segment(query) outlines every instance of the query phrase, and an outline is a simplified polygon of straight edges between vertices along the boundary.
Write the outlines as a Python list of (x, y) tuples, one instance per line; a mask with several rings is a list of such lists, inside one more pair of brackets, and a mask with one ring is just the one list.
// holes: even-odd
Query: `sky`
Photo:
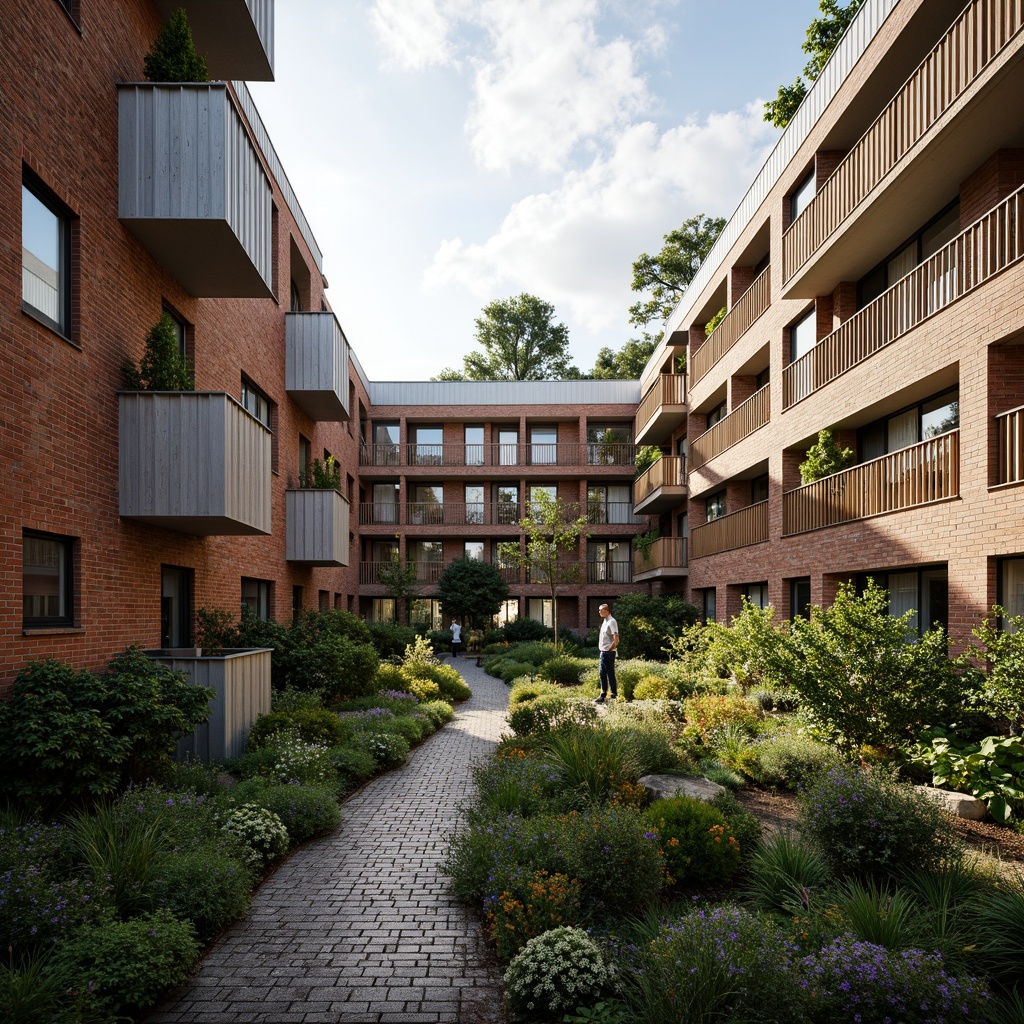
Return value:
[(730, 216), (780, 134), (762, 120), (763, 102), (798, 75), (806, 59), (799, 46), (817, 11), (815, 0), (421, 0), (290, 0), (275, 5), (275, 82), (249, 84), (251, 92), (322, 252), (329, 302), (371, 381), (428, 379), (475, 349), (475, 320), (488, 302), (529, 291), (555, 306), (555, 320), (567, 324), (575, 365), (589, 372), (601, 347), (617, 348), (641, 332), (628, 321), (632, 261), (642, 252), (659, 252), (664, 234), (695, 214)]

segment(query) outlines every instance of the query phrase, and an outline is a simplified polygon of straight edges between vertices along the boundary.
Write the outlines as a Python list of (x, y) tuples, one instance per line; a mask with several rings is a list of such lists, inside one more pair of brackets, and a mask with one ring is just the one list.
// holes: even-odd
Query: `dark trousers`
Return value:
[(601, 689), (602, 696), (606, 695), (609, 689), (613, 698), (617, 698), (617, 682), (615, 672), (615, 665), (616, 655), (615, 651), (601, 651), (599, 657), (599, 666)]
[(452, 657), (457, 659), (458, 650), (461, 644), (461, 641), (453, 641), (451, 645), (452, 649)]

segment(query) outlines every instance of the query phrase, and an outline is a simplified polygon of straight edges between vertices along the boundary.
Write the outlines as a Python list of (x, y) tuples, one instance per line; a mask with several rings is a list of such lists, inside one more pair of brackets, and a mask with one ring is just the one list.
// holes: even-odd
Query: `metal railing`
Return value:
[(645, 555), (641, 550), (635, 548), (633, 559), (633, 571), (635, 575), (658, 570), (687, 568), (687, 538), (679, 537), (668, 537), (655, 540)]
[(692, 355), (690, 370), (694, 384), (698, 382), (740, 339), (767, 309), (771, 300), (771, 288), (770, 267), (767, 267), (736, 302), (712, 333)]
[(720, 517), (692, 529), (690, 535), (690, 557), (697, 558), (768, 541), (768, 501), (765, 500)]
[(366, 525), (471, 525), (516, 525), (522, 517), (520, 504), (513, 502), (486, 503), (482, 502), (409, 502), (405, 504), (379, 502), (361, 503), (359, 507), (360, 525)]
[(996, 59), (1020, 31), (1024, 20), (1024, 0), (973, 0), (836, 169), (804, 211), (782, 235), (782, 282), (787, 283), (886, 175)]
[(783, 493), (783, 535), (788, 536), (955, 497), (959, 492), (959, 431), (955, 430)]
[(363, 466), (455, 466), (459, 467), (490, 466), (633, 466), (635, 461), (635, 446), (632, 442), (540, 443), (523, 442), (504, 444), (372, 444), (360, 446), (359, 462)]
[(634, 421), (634, 436), (638, 436), (656, 416), (662, 407), (668, 405), (684, 405), (686, 401), (686, 374), (661, 374), (655, 383), (642, 398), (637, 410)]
[(729, 414), (691, 442), (689, 454), (693, 470), (698, 469), (770, 421), (770, 384), (766, 384), (738, 406)]
[(1015, 483), (1024, 481), (1024, 405), (996, 416), (998, 443), (998, 484)]
[(627, 584), (632, 582), (632, 564), (628, 561), (606, 561), (588, 560), (586, 567), (586, 580), (588, 584), (599, 583), (608, 583)]
[(663, 487), (669, 486), (686, 487), (686, 458), (682, 456), (663, 456), (646, 469), (634, 483), (634, 504), (639, 504), (655, 491)]
[(808, 352), (783, 369), (783, 406), (790, 407), (910, 331), (927, 318), (976, 288), (1024, 256), (1024, 188), (1021, 188), (970, 226), (952, 241), (850, 318)]

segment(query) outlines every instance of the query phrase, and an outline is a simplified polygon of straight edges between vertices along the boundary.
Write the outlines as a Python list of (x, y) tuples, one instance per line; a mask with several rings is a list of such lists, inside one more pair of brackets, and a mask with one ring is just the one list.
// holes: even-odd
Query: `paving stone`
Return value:
[(449, 835), (458, 821), (458, 805), (472, 795), (472, 765), (491, 752), (506, 726), (507, 687), (468, 661), (455, 665), (473, 689), (473, 697), (458, 709), (455, 720), (411, 753), (405, 766), (368, 783), (342, 806), (343, 825), (333, 834), (298, 849), (258, 890), (249, 917), (228, 930), (207, 954), (197, 975), (147, 1018), (147, 1024), (257, 1024), (261, 1021), (346, 1024), (399, 1024), (502, 1024), (501, 972), (493, 953), (485, 946), (480, 924), (447, 896), (447, 880), (441, 871)]

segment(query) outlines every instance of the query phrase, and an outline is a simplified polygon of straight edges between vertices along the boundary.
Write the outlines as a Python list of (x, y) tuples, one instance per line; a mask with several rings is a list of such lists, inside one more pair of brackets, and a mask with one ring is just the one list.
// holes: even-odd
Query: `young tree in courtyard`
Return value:
[(547, 584), (551, 595), (554, 636), (556, 647), (559, 641), (558, 608), (559, 587), (582, 583), (582, 568), (578, 555), (580, 536), (585, 533), (588, 523), (587, 516), (573, 517), (575, 507), (542, 492), (530, 501), (530, 511), (518, 524), (526, 536), (525, 551), (512, 541), (502, 544), (498, 551), (504, 564), (528, 568), (531, 583)]
[(396, 554), (388, 563), (381, 564), (377, 570), (376, 580), (385, 587), (386, 596), (395, 600), (396, 608), (396, 621), (400, 622), (404, 621), (404, 612), (409, 598), (414, 597), (420, 590), (417, 568), (413, 561), (403, 565)]
[(444, 618), (454, 617), (460, 620), (468, 620), (469, 626), (479, 626), (489, 622), (499, 612), (509, 593), (509, 588), (496, 565), (473, 558), (459, 558), (449, 563), (438, 581), (438, 593)]

